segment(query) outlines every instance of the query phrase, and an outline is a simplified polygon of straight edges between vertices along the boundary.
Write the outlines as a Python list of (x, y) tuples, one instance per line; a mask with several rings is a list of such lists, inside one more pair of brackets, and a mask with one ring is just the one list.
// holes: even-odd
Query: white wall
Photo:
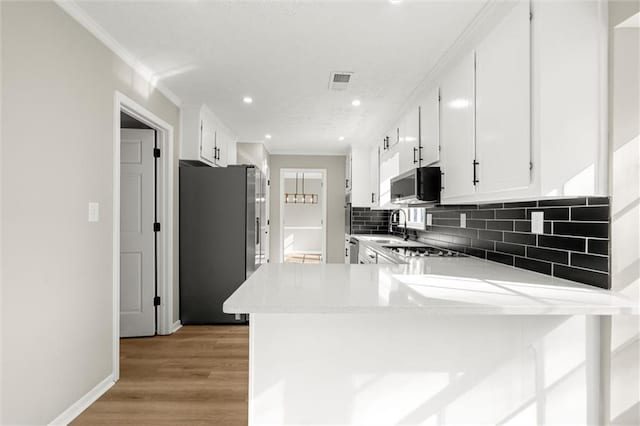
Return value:
[[(612, 206), (611, 251), (612, 289), (640, 299), (640, 79), (640, 28), (615, 28), (619, 24), (640, 11), (640, 3), (613, 1), (609, 5), (609, 49), (610, 92), (609, 96), (611, 181)], [(640, 329), (637, 317), (619, 317), (612, 317), (611, 334), (611, 387), (610, 392), (611, 404), (609, 418), (613, 424), (640, 425)]]
[[(151, 86), (53, 2), (0, 2), (2, 13), (2, 183), (2, 360), (2, 424), (47, 424), (112, 373), (112, 309), (113, 149), (114, 91), (119, 90), (173, 126), (175, 134), (179, 134), (179, 109)], [(100, 223), (87, 223), (87, 205), (89, 201), (100, 202)]]
[(279, 178), (281, 169), (292, 168), (327, 169), (326, 183), (327, 187), (327, 263), (344, 263), (343, 255), (344, 247), (344, 215), (345, 193), (345, 156), (318, 156), (296, 155), (270, 155), (269, 160), (272, 179), (271, 180), (270, 214), (271, 226), (270, 253), (271, 262), (278, 263), (282, 262), (280, 250), (280, 202), (279, 198), (280, 190)]
[[(318, 204), (300, 204), (294, 203), (284, 204), (285, 240), (284, 249), (285, 253), (322, 253), (322, 229), (285, 229), (289, 227), (322, 227), (322, 216), (323, 212), (322, 205), (325, 201), (322, 196), (321, 179), (313, 179), (305, 178), (305, 193), (310, 193), (318, 194)], [(286, 193), (295, 193), (296, 189), (295, 179), (291, 178), (286, 178), (284, 183)], [(298, 183), (298, 191), (302, 194), (301, 178), (301, 174)]]

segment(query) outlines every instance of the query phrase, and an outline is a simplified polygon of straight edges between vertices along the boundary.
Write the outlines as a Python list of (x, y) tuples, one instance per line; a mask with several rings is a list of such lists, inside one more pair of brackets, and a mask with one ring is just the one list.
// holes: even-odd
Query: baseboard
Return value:
[(175, 321), (173, 325), (171, 330), (171, 334), (175, 333), (177, 331), (181, 328), (182, 328), (182, 325), (180, 320), (176, 321)]
[(67, 425), (70, 423), (99, 398), (115, 384), (112, 373), (103, 380), (86, 394), (68, 408), (48, 425)]

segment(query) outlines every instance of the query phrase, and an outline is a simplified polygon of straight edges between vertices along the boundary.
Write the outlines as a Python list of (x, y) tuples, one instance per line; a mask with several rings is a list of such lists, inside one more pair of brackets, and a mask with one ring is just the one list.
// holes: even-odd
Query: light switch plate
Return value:
[(99, 222), (99, 203), (95, 202), (89, 202), (88, 207), (88, 222), (92, 223), (97, 222)]
[(432, 214), (428, 213), (426, 215), (426, 226), (432, 226), (433, 218)]
[(466, 213), (461, 213), (460, 216), (460, 227), (462, 228), (466, 228), (467, 224), (466, 217)]
[(544, 211), (535, 211), (531, 213), (531, 232), (534, 234), (544, 234)]

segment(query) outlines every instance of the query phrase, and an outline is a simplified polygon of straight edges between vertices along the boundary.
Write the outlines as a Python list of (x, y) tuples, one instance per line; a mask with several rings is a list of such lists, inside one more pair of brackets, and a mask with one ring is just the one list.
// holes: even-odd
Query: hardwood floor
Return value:
[(77, 418), (72, 425), (247, 425), (248, 367), (248, 350), (249, 342), (247, 326), (185, 326), (173, 335), (121, 340), (121, 355), (120, 380), (104, 395)]
[(294, 263), (315, 264), (321, 264), (321, 254), (299, 254), (293, 253), (295, 254), (289, 254), (285, 256), (284, 263)]

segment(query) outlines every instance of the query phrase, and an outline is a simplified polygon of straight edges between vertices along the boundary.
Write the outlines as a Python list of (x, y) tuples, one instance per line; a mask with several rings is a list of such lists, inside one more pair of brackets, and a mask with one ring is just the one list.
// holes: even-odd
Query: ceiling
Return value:
[[(159, 80), (185, 103), (206, 103), (243, 142), (264, 141), (271, 153), (342, 154), (350, 144), (372, 144), (398, 116), (406, 101), (441, 56), (479, 12), (486, 0), (450, 1), (409, 1), (393, 4), (387, 0), (365, 1), (197, 1), (75, 1), (79, 7), (125, 49), (153, 72)], [(349, 88), (343, 91), (329, 91), (330, 74), (333, 70), (354, 72)], [(243, 96), (253, 97), (253, 104), (243, 103)], [(354, 99), (362, 101), (359, 107), (351, 106)]]

